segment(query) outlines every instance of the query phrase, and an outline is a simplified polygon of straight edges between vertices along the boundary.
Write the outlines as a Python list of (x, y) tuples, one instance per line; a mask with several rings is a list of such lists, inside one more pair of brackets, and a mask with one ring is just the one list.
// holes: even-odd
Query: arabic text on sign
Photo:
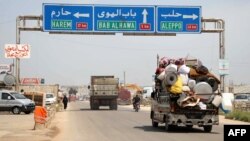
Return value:
[(30, 46), (27, 44), (6, 44), (5, 47), (5, 57), (8, 58), (29, 58), (30, 56)]
[(98, 18), (112, 18), (119, 17), (123, 17), (128, 18), (126, 17), (131, 17), (135, 18), (136, 16), (136, 12), (133, 12), (132, 8), (131, 10), (130, 8), (129, 12), (123, 13), (121, 9), (117, 9), (116, 12), (112, 12), (111, 14), (111, 12), (107, 12), (103, 11), (100, 13), (98, 13)]

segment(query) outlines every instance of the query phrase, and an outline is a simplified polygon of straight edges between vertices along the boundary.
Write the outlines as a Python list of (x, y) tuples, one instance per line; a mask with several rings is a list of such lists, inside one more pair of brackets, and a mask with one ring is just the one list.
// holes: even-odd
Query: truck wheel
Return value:
[(114, 105), (113, 109), (116, 110), (117, 110), (117, 105)]
[(153, 119), (154, 115), (154, 113), (155, 112), (151, 111), (150, 116), (151, 119)]
[(168, 131), (172, 131), (174, 126), (175, 125), (169, 125), (166, 121), (165, 126), (165, 130)]
[(111, 110), (117, 110), (117, 105), (110, 105), (109, 108)]
[(157, 122), (152, 119), (152, 126), (154, 127), (158, 127), (158, 122)]
[(94, 110), (99, 110), (99, 105), (95, 105), (94, 108)]
[(205, 132), (211, 132), (212, 130), (212, 125), (205, 125), (207, 126), (203, 126)]
[(15, 114), (20, 114), (21, 112), (20, 108), (18, 107), (13, 107), (12, 109), (12, 113)]

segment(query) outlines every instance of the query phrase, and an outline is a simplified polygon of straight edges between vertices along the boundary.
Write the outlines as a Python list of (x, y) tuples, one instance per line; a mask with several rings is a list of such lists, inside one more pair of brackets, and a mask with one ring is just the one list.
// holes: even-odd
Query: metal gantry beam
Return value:
[[(29, 15), (31, 16), (18, 16), (16, 19), (16, 44), (20, 44), (21, 40), (20, 35), (21, 35), (21, 31), (42, 31), (42, 24), (41, 26), (42, 20), (42, 16), (33, 16)], [(16, 58), (15, 60), (16, 64), (15, 67), (16, 83), (15, 90), (18, 91), (19, 91), (20, 77), (20, 58)], [(31, 22), (28, 26), (27, 22)]]
[[(203, 19), (202, 17), (202, 28), (201, 33), (219, 33), (219, 54), (220, 54), (219, 58), (221, 59), (225, 59), (225, 24), (224, 20), (220, 19)], [(18, 16), (16, 20), (16, 44), (20, 44), (20, 35), (21, 31), (43, 31), (42, 24), (43, 17), (42, 15), (40, 16), (29, 15), (25, 16)], [(176, 36), (176, 33), (153, 33), (149, 34), (139, 33), (123, 33), (123, 35), (128, 36)], [(99, 33), (89, 32), (85, 33), (77, 32), (68, 32), (70, 33), (62, 32), (50, 32), (50, 34), (66, 34), (95, 35), (115, 35), (115, 33)], [(15, 72), (16, 74), (16, 90), (19, 90), (20, 78), (20, 58), (16, 58)], [(221, 91), (224, 92), (225, 90), (224, 75), (220, 75), (221, 85)], [(33, 22), (32, 24), (33, 26), (27, 24), (27, 22)]]
[[(202, 32), (205, 33), (219, 33), (219, 59), (225, 59), (225, 24), (224, 20), (220, 19), (202, 19)], [(220, 75), (221, 86), (220, 90), (222, 91), (220, 92), (225, 92), (225, 75)]]

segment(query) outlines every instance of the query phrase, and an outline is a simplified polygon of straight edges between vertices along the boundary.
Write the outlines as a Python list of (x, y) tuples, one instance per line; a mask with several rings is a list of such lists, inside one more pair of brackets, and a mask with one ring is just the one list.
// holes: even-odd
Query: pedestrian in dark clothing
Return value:
[(68, 99), (65, 94), (63, 98), (64, 109), (66, 110), (68, 101)]

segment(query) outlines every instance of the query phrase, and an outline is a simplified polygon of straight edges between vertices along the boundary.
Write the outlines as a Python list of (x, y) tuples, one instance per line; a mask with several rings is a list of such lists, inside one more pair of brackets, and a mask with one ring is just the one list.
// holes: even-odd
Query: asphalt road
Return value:
[(34, 124), (33, 114), (25, 115), (26, 114), (14, 115), (8, 112), (0, 112), (0, 141), (223, 141), (223, 124), (247, 124), (242, 122), (224, 119), (220, 120), (220, 125), (213, 127), (212, 133), (205, 133), (201, 127), (194, 127), (192, 130), (185, 127), (179, 127), (171, 132), (166, 132), (163, 125), (157, 128), (153, 128), (151, 125), (151, 121), (149, 117), (149, 107), (142, 107), (140, 112), (134, 112), (131, 106), (119, 106), (117, 111), (111, 111), (106, 107), (102, 107), (101, 110), (93, 111), (89, 109), (89, 102), (83, 101), (79, 101), (75, 102), (70, 102), (67, 111), (57, 112), (55, 117), (52, 122), (50, 128), (46, 128), (41, 130), (33, 130)]
[(160, 141), (212, 141), (210, 140), (219, 141), (223, 141), (223, 125), (215, 126), (214, 127), (211, 133), (204, 133), (203, 128), (195, 127), (193, 129), (189, 129), (185, 127), (177, 127), (174, 131), (170, 132), (166, 132), (163, 125), (157, 128), (153, 128), (151, 125), (151, 121), (149, 117), (149, 111), (143, 110), (138, 112), (134, 112), (130, 106), (119, 106), (117, 111), (111, 111), (103, 107), (103, 109), (97, 111), (93, 111), (89, 110), (89, 102), (74, 102), (70, 103), (70, 107), (66, 111), (57, 113), (57, 119), (53, 122), (57, 123), (57, 127), (58, 133), (52, 140), (65, 141), (153, 141), (151, 140)]

